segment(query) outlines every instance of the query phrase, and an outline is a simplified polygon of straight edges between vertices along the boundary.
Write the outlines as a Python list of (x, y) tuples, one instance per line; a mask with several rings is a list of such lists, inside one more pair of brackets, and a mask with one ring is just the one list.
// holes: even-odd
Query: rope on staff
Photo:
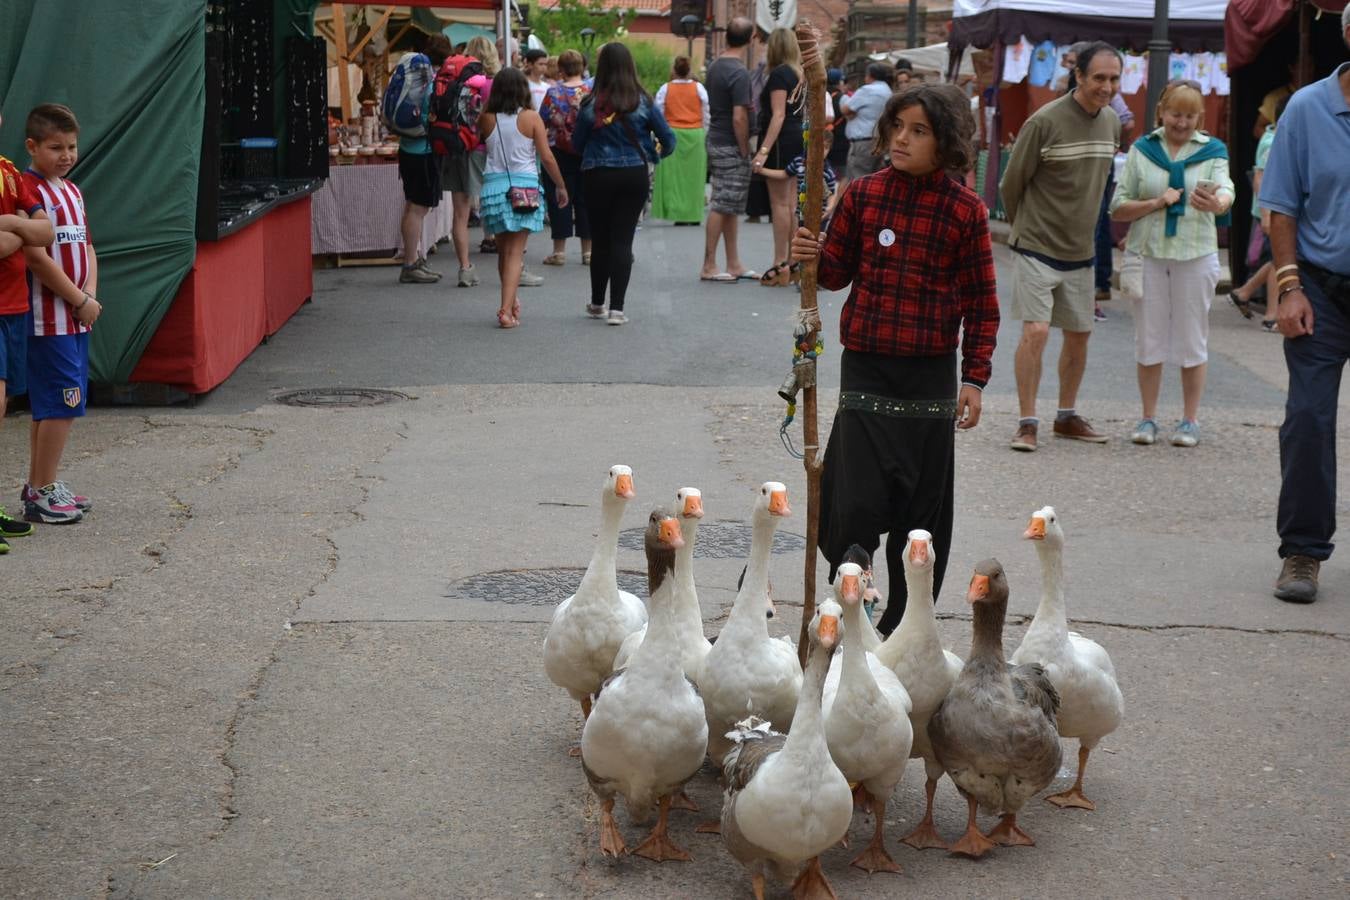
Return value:
[[(797, 407), (796, 402), (798, 393), (809, 386), (814, 388), (816, 375), (815, 365), (824, 348), (817, 308), (800, 309), (795, 312), (795, 324), (793, 332), (793, 365), (778, 392), (787, 404), (785, 416), (779, 428), (779, 437), (787, 453), (794, 458), (804, 461), (806, 453), (797, 451), (794, 447), (788, 430), (794, 420)], [(814, 332), (815, 337), (813, 344), (810, 337)]]
[[(820, 506), (821, 463), (819, 458), (816, 374), (816, 359), (823, 350), (817, 300), (817, 261), (800, 265), (800, 306), (798, 328), (804, 329), (799, 336), (794, 328), (794, 343), (798, 348), (804, 343), (814, 355), (803, 359), (802, 376), (809, 367), (809, 377), (804, 377), (802, 387), (803, 462), (807, 480), (807, 516), (803, 610), (798, 646), (799, 661), (804, 668), (809, 646), (807, 628), (815, 613), (815, 585)], [(825, 139), (827, 134), (825, 110), (826, 70), (820, 51), (820, 34), (807, 18), (799, 19), (795, 30), (800, 49), (806, 94), (806, 108), (804, 140), (806, 151), (806, 192), (799, 199), (803, 224), (812, 234), (818, 234), (821, 226), (824, 181)]]

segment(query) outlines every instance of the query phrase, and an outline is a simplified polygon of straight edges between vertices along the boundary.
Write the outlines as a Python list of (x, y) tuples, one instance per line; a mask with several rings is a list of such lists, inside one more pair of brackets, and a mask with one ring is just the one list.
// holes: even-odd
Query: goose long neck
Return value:
[(994, 599), (975, 603), (973, 610), (973, 632), (970, 658), (1000, 670), (1006, 666), (1002, 641), (1007, 601)]
[(802, 753), (825, 746), (822, 718), (822, 701), (823, 689), (830, 662), (830, 652), (819, 645), (813, 645), (804, 676), (789, 734), (784, 746), (784, 753)]
[(616, 556), (619, 530), (624, 504), (607, 490), (602, 499), (602, 522), (596, 545), (592, 557), (582, 581), (582, 587), (605, 592), (607, 597), (617, 591)]
[(678, 588), (685, 597), (691, 597), (696, 596), (696, 587), (693, 569), (694, 548), (697, 538), (698, 523), (695, 518), (681, 521), (682, 538), (685, 544), (675, 552), (675, 578)]
[(1043, 541), (1038, 543), (1037, 549), (1041, 565), (1043, 590), (1034, 619), (1035, 624), (1045, 627), (1052, 627), (1061, 632), (1067, 632), (1067, 620), (1064, 596), (1062, 547), (1052, 545)]
[(870, 671), (867, 664), (862, 639), (863, 624), (861, 602), (844, 604), (844, 619), (843, 674), (851, 680), (870, 676)]
[(677, 639), (674, 605), (675, 554), (669, 551), (648, 553), (648, 582), (651, 592), (648, 605), (649, 621), (646, 634), (634, 655), (630, 666), (644, 668), (652, 666), (664, 667), (672, 672), (682, 671), (681, 658), (674, 651)]
[(932, 602), (933, 572), (931, 568), (917, 571), (906, 570), (905, 577), (908, 595), (906, 606), (897, 630), (897, 634), (911, 640), (932, 638), (937, 639), (938, 633)]
[(754, 523), (750, 553), (743, 583), (728, 621), (729, 626), (734, 620), (738, 627), (750, 627), (758, 634), (768, 635), (767, 619), (764, 613), (763, 599), (768, 594), (768, 568), (772, 542), (776, 526), (775, 519), (767, 516), (757, 516)]

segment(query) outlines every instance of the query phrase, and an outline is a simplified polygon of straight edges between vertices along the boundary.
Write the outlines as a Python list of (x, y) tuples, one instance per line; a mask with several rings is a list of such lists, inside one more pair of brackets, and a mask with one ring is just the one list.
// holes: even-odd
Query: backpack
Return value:
[(483, 104), (481, 95), (467, 84), (472, 77), (486, 74), (483, 64), (474, 58), (465, 56), (453, 56), (446, 59), (436, 76), (430, 100), (430, 120), (429, 133), (434, 154), (453, 156), (471, 152), (480, 145), (477, 123)]
[(381, 118), (386, 128), (402, 137), (415, 138), (426, 137), (427, 131), (423, 111), (435, 74), (429, 58), (424, 53), (408, 54), (400, 61), (391, 76), (381, 103)]
[[(554, 147), (567, 153), (575, 154), (572, 143), (572, 138), (576, 125), (579, 107), (589, 91), (583, 86), (574, 90), (563, 100), (559, 101), (559, 93), (551, 90), (545, 101), (548, 112), (546, 121)], [(551, 97), (553, 102), (548, 102)]]

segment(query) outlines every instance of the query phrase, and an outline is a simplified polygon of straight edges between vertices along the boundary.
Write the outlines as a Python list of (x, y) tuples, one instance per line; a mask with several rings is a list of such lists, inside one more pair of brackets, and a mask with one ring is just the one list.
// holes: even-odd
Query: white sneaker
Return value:
[(588, 303), (586, 306), (586, 314), (592, 318), (600, 319), (605, 317), (605, 307), (603, 306), (593, 305)]
[(479, 280), (474, 265), (459, 269), (458, 278), (458, 287), (471, 287), (479, 284)]
[(608, 314), (607, 324), (613, 326), (620, 326), (626, 324), (628, 320), (625, 314), (622, 310), (610, 310)]
[(545, 279), (541, 276), (522, 270), (519, 281), (519, 286), (524, 287), (537, 287), (542, 285)]

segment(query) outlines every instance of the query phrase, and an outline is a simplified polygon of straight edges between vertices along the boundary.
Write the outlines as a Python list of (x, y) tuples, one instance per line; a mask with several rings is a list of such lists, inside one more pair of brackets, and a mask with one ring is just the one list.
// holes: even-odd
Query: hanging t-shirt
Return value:
[(1171, 53), (1169, 57), (1169, 80), (1188, 79), (1194, 79), (1193, 61), (1190, 55), (1182, 53)]
[(1018, 43), (1006, 46), (1002, 80), (1011, 83), (1019, 83), (1027, 77), (1034, 49), (1033, 45), (1023, 36)]
[(1231, 91), (1231, 86), (1227, 68), (1226, 52), (1214, 53), (1214, 64), (1211, 77), (1213, 89), (1219, 96), (1228, 96)]
[(1202, 96), (1211, 92), (1214, 63), (1214, 53), (1203, 52), (1192, 55), (1194, 81), (1200, 84)]
[(1049, 86), (1058, 67), (1059, 57), (1055, 45), (1050, 41), (1044, 41), (1034, 47), (1032, 53), (1027, 76), (1029, 84), (1040, 87)]
[(1139, 92), (1146, 85), (1147, 57), (1133, 54), (1126, 54), (1123, 65), (1121, 80), (1120, 93), (1127, 95), (1132, 95)]

